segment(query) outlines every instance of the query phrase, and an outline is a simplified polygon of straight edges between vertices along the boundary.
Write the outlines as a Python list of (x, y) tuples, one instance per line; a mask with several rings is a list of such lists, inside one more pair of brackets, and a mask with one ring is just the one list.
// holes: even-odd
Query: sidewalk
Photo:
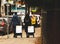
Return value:
[(41, 39), (40, 41), (41, 37), (41, 29), (39, 28), (35, 28), (36, 31), (34, 35), (35, 35), (34, 39), (33, 36), (31, 36), (28, 38), (26, 38), (26, 34), (24, 30), (23, 29), (22, 39), (19, 35), (17, 38), (13, 38), (13, 33), (11, 34), (9, 34), (9, 38), (7, 40), (7, 35), (3, 36), (0, 36), (0, 44), (38, 44), (35, 42), (39, 40), (37, 40), (38, 38), (41, 43)]

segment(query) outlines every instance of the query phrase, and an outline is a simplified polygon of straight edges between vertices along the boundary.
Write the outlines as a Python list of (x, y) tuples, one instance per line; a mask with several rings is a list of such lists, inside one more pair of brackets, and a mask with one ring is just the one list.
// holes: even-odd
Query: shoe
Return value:
[(18, 37), (13, 37), (16, 38)]
[(29, 38), (29, 36), (26, 37)]
[(17, 38), (17, 36), (14, 36), (14, 38)]

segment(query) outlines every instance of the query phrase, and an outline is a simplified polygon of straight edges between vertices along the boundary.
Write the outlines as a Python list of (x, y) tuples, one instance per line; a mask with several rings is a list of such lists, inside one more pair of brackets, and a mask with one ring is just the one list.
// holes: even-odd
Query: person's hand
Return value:
[(22, 24), (25, 25), (25, 23)]

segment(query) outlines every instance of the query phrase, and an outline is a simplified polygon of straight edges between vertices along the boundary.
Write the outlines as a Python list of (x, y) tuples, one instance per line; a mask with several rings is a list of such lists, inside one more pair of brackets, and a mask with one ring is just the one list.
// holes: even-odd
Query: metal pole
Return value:
[(9, 10), (8, 12), (8, 6), (9, 6), (7, 2), (7, 38), (9, 38), (9, 31), (8, 26), (9, 28), (8, 19), (8, 14)]
[(41, 42), (42, 40), (41, 44), (43, 44), (43, 35), (42, 24), (43, 20), (42, 16), (43, 18), (42, 13), (42, 8), (41, 10), (41, 17), (40, 15), (41, 21), (41, 25), (40, 23), (41, 27), (41, 39), (42, 37)]

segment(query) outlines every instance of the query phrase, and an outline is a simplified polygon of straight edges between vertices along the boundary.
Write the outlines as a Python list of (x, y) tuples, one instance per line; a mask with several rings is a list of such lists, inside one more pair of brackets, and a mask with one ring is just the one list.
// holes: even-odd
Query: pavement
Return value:
[[(29, 36), (29, 38), (26, 38), (26, 34), (24, 29), (22, 35), (22, 39), (21, 36), (17, 36), (17, 38), (15, 38), (13, 37), (13, 33), (12, 33), (8, 35), (0, 36), (0, 44), (41, 44), (41, 28), (40, 27), (36, 28), (35, 29), (34, 39), (33, 36)], [(9, 38), (6, 37), (9, 36)]]

